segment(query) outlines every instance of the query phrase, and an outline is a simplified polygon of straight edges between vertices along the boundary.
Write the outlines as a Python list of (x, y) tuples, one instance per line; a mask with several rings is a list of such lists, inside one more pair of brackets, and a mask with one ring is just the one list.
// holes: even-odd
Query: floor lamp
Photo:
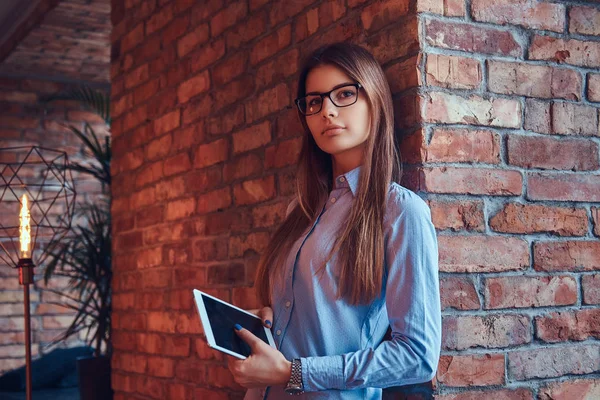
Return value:
[(0, 250), (0, 259), (6, 264), (18, 269), (19, 281), (23, 288), (26, 365), (26, 399), (31, 400), (32, 385), (31, 366), (31, 325), (29, 289), (34, 282), (34, 266), (42, 264), (51, 249), (44, 248), (44, 244), (55, 242), (63, 237), (70, 228), (73, 215), (76, 195), (71, 172), (68, 168), (68, 158), (65, 152), (38, 146), (0, 148)]

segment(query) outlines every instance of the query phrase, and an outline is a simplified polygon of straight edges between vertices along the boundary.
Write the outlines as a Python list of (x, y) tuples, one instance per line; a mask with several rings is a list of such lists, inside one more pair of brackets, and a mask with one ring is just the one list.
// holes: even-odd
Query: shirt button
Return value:
[(340, 176), (339, 181), (343, 183), (344, 181), (345, 183), (345, 178), (343, 177), (341, 177)]
[(331, 200), (332, 203), (335, 203), (336, 202), (336, 198), (334, 196)]
[(281, 335), (281, 330), (277, 330), (276, 333), (278, 336)]
[(291, 302), (289, 301), (288, 300), (285, 304), (285, 307), (288, 308), (291, 306)]

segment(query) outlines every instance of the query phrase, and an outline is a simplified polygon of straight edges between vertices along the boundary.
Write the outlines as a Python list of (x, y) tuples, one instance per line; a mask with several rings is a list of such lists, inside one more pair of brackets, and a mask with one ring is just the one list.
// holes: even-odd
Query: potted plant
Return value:
[[(44, 280), (47, 285), (50, 278), (54, 276), (68, 278), (68, 288), (60, 290), (46, 289), (60, 296), (63, 301), (53, 303), (72, 309), (74, 313), (74, 319), (64, 333), (54, 340), (55, 343), (84, 332), (86, 341), (94, 350), (94, 357), (78, 359), (77, 364), (81, 400), (98, 399), (112, 399), (112, 392), (110, 382), (110, 358), (112, 350), (110, 338), (111, 326), (111, 281), (112, 275), (111, 260), (110, 169), (111, 151), (108, 136), (103, 142), (89, 123), (84, 121), (83, 131), (72, 125), (66, 125), (69, 129), (82, 143), (85, 156), (83, 162), (71, 162), (67, 168), (75, 172), (92, 176), (99, 182), (101, 189), (99, 196), (93, 200), (87, 200), (76, 206), (73, 225), (68, 235), (58, 242), (48, 244), (48, 257), (44, 273)], [(109, 98), (107, 94), (93, 90), (86, 86), (70, 92), (51, 96), (41, 100), (46, 103), (56, 100), (77, 100), (88, 110), (98, 114), (110, 127)]]

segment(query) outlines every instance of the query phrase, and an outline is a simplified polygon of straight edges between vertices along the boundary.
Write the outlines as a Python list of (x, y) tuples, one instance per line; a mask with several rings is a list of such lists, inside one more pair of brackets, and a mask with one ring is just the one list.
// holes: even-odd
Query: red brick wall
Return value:
[[(38, 103), (41, 97), (58, 92), (66, 88), (66, 84), (38, 79), (23, 79), (0, 77), (0, 147), (32, 146), (36, 145), (66, 151), (72, 161), (81, 160), (81, 146), (79, 141), (63, 124), (71, 124), (82, 128), (82, 121), (89, 121), (95, 128), (97, 132), (106, 132), (104, 124), (92, 115), (83, 111), (77, 103), (57, 101), (45, 106)], [(0, 262), (0, 373), (22, 366), (25, 362), (24, 331), (23, 287), (19, 285), (18, 271)], [(39, 265), (35, 270), (36, 276), (36, 284), (30, 287), (31, 296), (32, 353), (34, 357), (48, 352), (53, 349), (47, 345), (67, 328), (72, 320), (72, 310), (48, 303), (62, 301), (57, 295), (44, 290), (45, 286), (42, 280), (42, 270)], [(78, 199), (82, 200), (98, 192), (98, 187), (93, 180), (77, 177), (75, 182), (76, 188), (79, 192)], [(52, 279), (49, 284), (49, 288), (61, 288), (66, 282), (59, 279)], [(65, 345), (81, 344), (78, 338), (72, 338)]]
[(422, 146), (414, 161), (423, 163), (418, 170), (420, 189), (427, 193), (439, 235), (443, 322), (443, 353), (437, 375), (438, 391), (445, 400), (500, 397), (510, 399), (580, 399), (598, 396), (600, 363), (600, 298), (598, 294), (600, 249), (599, 212), (600, 197), (598, 107), (598, 76), (600, 65), (600, 5), (585, 7), (568, 1), (448, 0), (422, 2), (419, 20), (422, 28), (421, 95), (422, 130), (404, 142), (407, 149)]
[[(570, 8), (556, 2), (529, 2), (499, 10), (479, 0), (411, 1), (252, 1), (112, 1), (113, 53), (111, 72), (113, 105), (114, 289), (113, 330), (114, 334), (113, 383), (117, 399), (239, 398), (243, 392), (231, 379), (223, 356), (205, 347), (190, 291), (198, 287), (245, 308), (257, 306), (251, 288), (256, 262), (275, 226), (280, 222), (293, 189), (294, 158), (298, 154), (301, 131), (292, 102), (300, 59), (315, 47), (326, 42), (350, 40), (368, 47), (383, 65), (392, 88), (406, 171), (405, 184), (427, 196), (439, 234), (442, 299), (444, 310), (443, 354), (437, 378), (437, 391), (443, 399), (478, 398), (482, 389), (507, 398), (529, 398), (546, 393), (556, 397), (573, 385), (597, 391), (598, 381), (562, 377), (598, 373), (598, 360), (598, 262), (598, 124), (592, 67), (600, 65), (593, 41), (537, 44), (538, 37), (587, 39), (590, 32), (574, 33), (576, 17), (565, 18)], [(565, 60), (547, 60), (546, 52)], [(551, 365), (560, 356), (560, 369)]]

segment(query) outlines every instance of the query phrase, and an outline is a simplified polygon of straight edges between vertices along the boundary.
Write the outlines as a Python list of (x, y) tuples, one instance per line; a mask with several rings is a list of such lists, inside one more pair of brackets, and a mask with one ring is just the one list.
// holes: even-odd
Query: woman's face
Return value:
[[(364, 89), (359, 89), (356, 103), (343, 107), (335, 106), (329, 97), (323, 96), (321, 112), (306, 116), (306, 122), (316, 143), (321, 150), (335, 157), (355, 157), (362, 158), (362, 152), (369, 134), (370, 116), (368, 104), (365, 96)], [(306, 94), (328, 92), (335, 88), (345, 84), (352, 84), (357, 83), (344, 72), (335, 66), (325, 64), (312, 69), (307, 76), (306, 83)], [(349, 92), (339, 91), (331, 94), (338, 104), (342, 104), (353, 93)], [(340, 128), (330, 129), (335, 126)], [(356, 89), (350, 87), (351, 91)]]

